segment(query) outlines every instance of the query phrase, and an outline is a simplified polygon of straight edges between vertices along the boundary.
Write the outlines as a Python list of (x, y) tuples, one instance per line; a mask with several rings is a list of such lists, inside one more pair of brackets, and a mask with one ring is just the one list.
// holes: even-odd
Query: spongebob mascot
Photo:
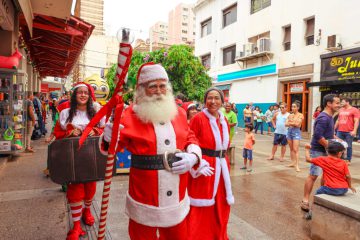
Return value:
[(102, 79), (98, 74), (93, 74), (92, 76), (88, 77), (84, 80), (84, 82), (92, 86), (94, 90), (96, 99), (97, 103), (98, 101), (103, 107), (105, 104), (110, 92), (109, 90), (109, 86), (106, 80)]

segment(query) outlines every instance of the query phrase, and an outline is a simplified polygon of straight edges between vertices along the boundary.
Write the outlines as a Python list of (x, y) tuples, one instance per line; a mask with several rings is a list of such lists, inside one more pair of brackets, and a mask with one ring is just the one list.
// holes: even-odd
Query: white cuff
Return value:
[(194, 144), (190, 144), (190, 146), (189, 144), (186, 150), (187, 153), (194, 153), (196, 156), (197, 154), (197, 156), (199, 160), (202, 159), (202, 154), (201, 149), (198, 145)]

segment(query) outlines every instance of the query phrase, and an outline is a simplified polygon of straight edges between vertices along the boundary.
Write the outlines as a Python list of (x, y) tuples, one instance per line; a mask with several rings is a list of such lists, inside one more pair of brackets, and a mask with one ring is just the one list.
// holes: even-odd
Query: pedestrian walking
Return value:
[(268, 133), (266, 134), (271, 135), (272, 131), (274, 131), (274, 126), (273, 128), (272, 122), (274, 106), (272, 104), (267, 110), (265, 113), (266, 124), (268, 132)]
[(291, 107), (292, 113), (289, 115), (286, 121), (285, 126), (288, 127), (287, 138), (290, 150), (290, 154), (291, 164), (287, 166), (290, 167), (295, 167), (296, 171), (298, 172), (300, 171), (299, 164), (299, 148), (301, 137), (301, 126), (304, 118), (303, 114), (299, 112), (300, 106), (300, 102), (296, 101), (291, 105)]
[(287, 107), (286, 103), (282, 103), (280, 106), (280, 112), (277, 112), (274, 116), (272, 120), (272, 123), (275, 129), (274, 136), (273, 145), (271, 155), (266, 159), (270, 160), (274, 160), (274, 157), (277, 150), (277, 146), (281, 144), (281, 151), (280, 162), (284, 161), (285, 151), (286, 153), (287, 137), (287, 127), (285, 126), (286, 120), (289, 115), (287, 111)]
[[(189, 222), (189, 234), (187, 240), (228, 240), (227, 228), (230, 212), (230, 205), (234, 203), (234, 198), (232, 192), (229, 171), (230, 164), (226, 153), (229, 146), (229, 130), (227, 121), (222, 112), (218, 111), (224, 102), (224, 97), (221, 90), (215, 88), (211, 88), (206, 91), (204, 98), (205, 104), (205, 109), (194, 117), (190, 123), (190, 127), (194, 132), (199, 141), (201, 147), (203, 159), (197, 171), (190, 176), (189, 181), (189, 192), (191, 208), (188, 218)], [(203, 176), (197, 177), (197, 173), (204, 171)], [(210, 166), (203, 170), (201, 166)], [(213, 172), (215, 173), (213, 176), (209, 177)]]
[[(339, 110), (340, 106), (340, 100), (338, 96), (334, 94), (326, 94), (323, 99), (323, 103), (324, 109), (315, 120), (312, 139), (311, 140), (311, 145), (310, 154), (311, 158), (314, 158), (322, 156), (327, 156), (326, 149), (328, 146), (328, 140), (335, 138), (334, 130), (334, 126), (333, 115)], [(321, 167), (311, 164), (309, 174), (305, 182), (303, 199), (301, 203), (301, 209), (305, 211), (309, 211), (309, 198), (315, 182), (318, 176), (322, 175), (322, 171)]]
[(257, 134), (258, 129), (260, 128), (261, 135), (263, 135), (263, 127), (264, 127), (263, 125), (264, 121), (266, 118), (264, 114), (263, 114), (261, 109), (259, 108), (258, 107), (257, 120), (256, 120), (257, 122), (255, 130), (255, 134)]
[(31, 146), (31, 138), (33, 131), (36, 119), (35, 117), (35, 113), (33, 103), (33, 99), (34, 97), (32, 92), (28, 92), (27, 94), (26, 107), (26, 143), (25, 152), (29, 152), (33, 153), (35, 152), (33, 148)]
[(232, 141), (232, 139), (235, 133), (235, 129), (237, 124), (237, 118), (236, 114), (232, 111), (231, 103), (227, 102), (225, 102), (225, 111), (223, 111), (223, 113), (227, 120), (230, 128), (230, 144)]
[(249, 105), (246, 105), (246, 106), (243, 111), (243, 118), (245, 126), (247, 124), (252, 124), (252, 120), (253, 116), (252, 110), (251, 110)]
[[(258, 121), (257, 121), (260, 108), (257, 106), (256, 105), (253, 111), (252, 110), (253, 119), (252, 119), (255, 131), (257, 129)], [(256, 131), (255, 132), (256, 134)]]
[(352, 144), (353, 140), (357, 133), (357, 130), (359, 125), (359, 121), (360, 113), (358, 109), (354, 107), (352, 107), (350, 103), (351, 99), (347, 97), (341, 99), (341, 104), (342, 106), (339, 111), (338, 118), (335, 124), (335, 129), (337, 129), (337, 134), (336, 132), (337, 137), (338, 137), (343, 140), (348, 144), (348, 147), (346, 153), (346, 160), (350, 162), (351, 162), (352, 156)]
[(317, 106), (319, 107), (316, 107), (316, 109), (313, 115), (313, 119), (316, 119), (321, 112), (322, 111), (321, 106)]
[[(252, 170), (253, 158), (253, 146), (255, 143), (255, 135), (252, 133), (253, 127), (251, 124), (247, 124), (245, 127), (245, 135), (243, 151), (244, 165), (241, 169), (246, 170), (249, 172), (253, 171)], [(249, 168), (247, 168), (247, 163), (249, 160)]]

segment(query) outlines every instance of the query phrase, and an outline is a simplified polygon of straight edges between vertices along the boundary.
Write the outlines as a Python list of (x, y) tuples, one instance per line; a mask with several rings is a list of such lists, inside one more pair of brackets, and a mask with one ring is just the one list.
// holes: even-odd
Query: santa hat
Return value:
[(192, 102), (185, 102), (182, 106), (187, 113), (188, 111), (189, 110), (194, 107), (196, 108), (196, 104)]
[(143, 64), (140, 68), (139, 68), (137, 76), (137, 87), (139, 84), (143, 84), (151, 81), (160, 79), (165, 80), (166, 80), (167, 83), (169, 80), (168, 76), (165, 69), (159, 64), (156, 64), (152, 62), (151, 62)]
[(78, 82), (73, 86), (73, 90), (74, 90), (80, 87), (87, 87), (89, 92), (89, 94), (94, 102), (96, 101), (96, 96), (95, 98), (94, 89), (91, 87), (92, 86), (84, 82)]

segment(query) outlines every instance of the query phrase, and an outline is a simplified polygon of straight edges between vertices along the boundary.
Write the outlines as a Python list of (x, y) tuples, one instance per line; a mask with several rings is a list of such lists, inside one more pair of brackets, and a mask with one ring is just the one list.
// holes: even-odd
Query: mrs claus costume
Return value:
[[(219, 115), (218, 119), (211, 115), (206, 108), (203, 111), (194, 116), (190, 123), (190, 127), (194, 132), (198, 140), (203, 153), (200, 167), (196, 170), (191, 171), (188, 188), (191, 205), (191, 209), (188, 217), (189, 235), (188, 240), (227, 240), (227, 226), (230, 210), (230, 205), (234, 203), (234, 198), (232, 193), (229, 172), (229, 162), (228, 157), (224, 157), (229, 145), (229, 127), (227, 121), (221, 111), (218, 111)], [(215, 169), (213, 176), (203, 176), (199, 174), (199, 170), (204, 166), (209, 166)], [(220, 157), (213, 157), (215, 150)]]

